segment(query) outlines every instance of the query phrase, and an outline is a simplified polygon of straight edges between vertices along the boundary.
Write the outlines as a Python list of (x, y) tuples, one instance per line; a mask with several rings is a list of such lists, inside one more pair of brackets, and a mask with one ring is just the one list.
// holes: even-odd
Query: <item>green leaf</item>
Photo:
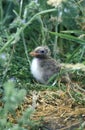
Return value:
[(69, 30), (65, 31), (61, 31), (61, 32), (64, 33), (70, 34), (68, 33), (73, 34), (71, 33), (76, 34), (81, 34), (79, 35), (85, 34), (85, 31), (79, 30)]
[(80, 39), (77, 37), (70, 35), (61, 33), (53, 32), (49, 31), (50, 34), (55, 35), (56, 35), (61, 38), (72, 41), (77, 42), (75, 43), (85, 44), (85, 40), (81, 39)]

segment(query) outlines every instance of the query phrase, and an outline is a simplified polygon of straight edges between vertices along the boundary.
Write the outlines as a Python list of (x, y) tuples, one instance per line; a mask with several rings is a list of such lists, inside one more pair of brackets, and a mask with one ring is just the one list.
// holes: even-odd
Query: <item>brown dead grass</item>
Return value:
[[(78, 102), (75, 102), (71, 97), (68, 92), (69, 91), (65, 92), (61, 90), (55, 91), (45, 90), (47, 91), (43, 91), (37, 92), (36, 91), (32, 92), (26, 96), (23, 104), (16, 110), (16, 114), (17, 118), (21, 118), (19, 117), (21, 116), (23, 111), (27, 108), (31, 106), (34, 107), (35, 111), (35, 112), (31, 118), (36, 121), (36, 120), (40, 120), (42, 125), (39, 129), (40, 130), (70, 130), (75, 130), (81, 126), (83, 123), (85, 126), (85, 105)], [(11, 115), (9, 115), (9, 119), (14, 123), (18, 123), (16, 121), (16, 117), (14, 117)], [(82, 130), (84, 130), (85, 128), (84, 126)]]

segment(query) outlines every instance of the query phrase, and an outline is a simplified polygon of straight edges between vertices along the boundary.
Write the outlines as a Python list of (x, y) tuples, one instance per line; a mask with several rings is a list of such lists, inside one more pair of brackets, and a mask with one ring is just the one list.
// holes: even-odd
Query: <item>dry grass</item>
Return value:
[(35, 91), (26, 96), (24, 102), (16, 111), (16, 115), (14, 118), (11, 114), (9, 117), (9, 120), (13, 123), (17, 123), (16, 120), (16, 119), (21, 117), (23, 110), (24, 112), (26, 108), (31, 107), (35, 109), (35, 111), (31, 118), (32, 120), (36, 121), (40, 121), (41, 126), (40, 129), (40, 130), (45, 128), (47, 130), (66, 130), (71, 129), (73, 130), (80, 127), (84, 122), (85, 118), (85, 107), (84, 105), (74, 101), (69, 94), (68, 91), (65, 92), (61, 90), (55, 91), (46, 90), (46, 91), (35, 92)]

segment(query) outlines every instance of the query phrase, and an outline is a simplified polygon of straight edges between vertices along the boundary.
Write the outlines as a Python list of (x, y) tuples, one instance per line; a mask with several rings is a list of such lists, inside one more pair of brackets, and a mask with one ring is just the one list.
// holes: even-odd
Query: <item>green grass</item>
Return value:
[[(20, 2), (17, 0), (1, 0), (0, 3), (0, 84), (2, 91), (1, 90), (2, 100), (3, 100), (6, 93), (4, 93), (4, 83), (9, 82), (9, 80), (13, 80), (13, 82), (16, 82), (14, 87), (12, 88), (14, 89), (9, 91), (14, 91), (15, 95), (16, 93), (16, 88), (18, 88), (18, 90), (22, 91), (23, 89), (29, 93), (30, 90), (34, 90), (34, 89), (38, 91), (49, 90), (47, 89), (57, 91), (58, 89), (62, 89), (64, 91), (66, 90), (66, 86), (63, 84), (61, 84), (61, 88), (57, 85), (53, 86), (49, 86), (38, 84), (32, 76), (30, 72), (30, 68), (31, 58), (29, 55), (29, 52), (36, 47), (40, 45), (45, 45), (49, 46), (52, 52), (52, 56), (56, 59), (58, 59), (62, 62), (67, 63), (85, 63), (85, 26), (84, 28), (85, 18), (84, 14), (85, 10), (85, 1), (83, 0), (82, 1), (78, 0), (68, 0), (61, 2), (59, 6), (55, 8), (55, 6), (49, 5), (46, 2), (46, 0), (41, 1), (41, 0), (38, 1), (38, 3), (34, 1), (29, 0), (29, 1), (20, 0)], [(4, 117), (2, 121), (0, 123), (4, 121), (4, 126), (0, 125), (1, 129), (7, 130), (9, 128), (10, 130), (10, 128), (13, 124), (8, 123), (6, 127), (7, 120), (6, 122), (7, 117)], [(4, 116), (7, 116), (7, 112), (8, 111), (0, 109), (0, 114), (3, 110)], [(78, 74), (77, 80), (80, 81), (81, 74), (79, 71)], [(76, 94), (78, 95), (74, 95), (74, 98), (77, 100), (80, 95)], [(15, 129), (21, 130), (21, 126), (17, 126)], [(18, 104), (17, 99), (15, 97), (15, 104), (19, 105)], [(84, 83), (84, 79), (82, 75), (82, 81), (80, 82)], [(23, 95), (21, 91), (21, 97)], [(8, 95), (6, 96), (10, 98), (8, 93)], [(22, 130), (26, 130), (23, 127)], [(11, 86), (9, 85), (7, 84), (7, 86)], [(6, 102), (7, 98), (5, 101)]]

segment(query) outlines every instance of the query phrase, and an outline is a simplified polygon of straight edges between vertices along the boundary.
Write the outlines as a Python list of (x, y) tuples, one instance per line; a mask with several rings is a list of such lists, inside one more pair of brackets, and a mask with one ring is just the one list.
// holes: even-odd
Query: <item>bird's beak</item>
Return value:
[(34, 51), (30, 52), (29, 54), (34, 57), (40, 55)]

